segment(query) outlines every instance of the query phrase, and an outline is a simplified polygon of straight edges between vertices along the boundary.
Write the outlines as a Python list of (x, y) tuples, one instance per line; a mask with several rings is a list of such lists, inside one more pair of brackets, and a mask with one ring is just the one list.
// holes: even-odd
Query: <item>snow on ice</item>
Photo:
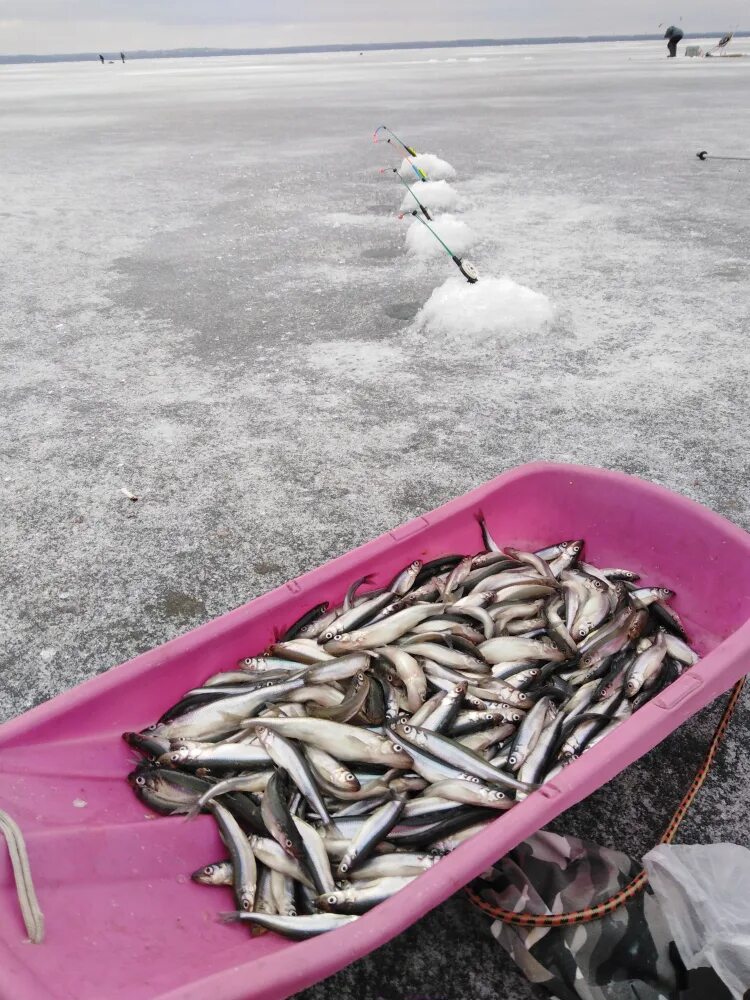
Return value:
[[(452, 212), (460, 209), (461, 204), (457, 191), (445, 180), (425, 182), (416, 182), (412, 185), (415, 195), (430, 213), (437, 212)], [(401, 211), (410, 211), (416, 207), (415, 199), (406, 191), (401, 207)]]
[[(476, 235), (466, 223), (449, 214), (445, 214), (429, 224), (431, 228), (455, 254), (462, 255), (476, 242)], [(406, 246), (409, 253), (421, 260), (427, 260), (446, 254), (445, 250), (421, 221), (415, 220), (409, 227), (406, 236)]]
[(402, 177), (408, 180), (415, 179), (414, 167), (421, 171), (432, 181), (448, 180), (455, 177), (456, 171), (450, 163), (431, 153), (420, 153), (415, 157), (403, 160), (399, 171)]
[(547, 296), (515, 282), (508, 277), (494, 278), (481, 278), (477, 284), (470, 284), (463, 277), (453, 276), (435, 289), (415, 318), (415, 327), (432, 333), (463, 339), (477, 338), (485, 339), (494, 334), (527, 334), (538, 330), (554, 318), (554, 310)]

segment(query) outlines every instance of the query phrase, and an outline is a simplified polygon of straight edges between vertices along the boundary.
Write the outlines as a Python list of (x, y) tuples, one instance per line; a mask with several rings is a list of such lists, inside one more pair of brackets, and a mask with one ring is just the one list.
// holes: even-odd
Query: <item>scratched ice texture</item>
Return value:
[[(661, 43), (407, 52), (0, 67), (0, 337), (0, 478), (3, 544), (0, 548), (0, 718), (10, 716), (230, 608), (520, 463), (534, 459), (578, 461), (639, 474), (701, 501), (746, 528), (750, 526), (747, 456), (750, 210), (747, 165), (696, 160), (696, 150), (748, 154), (750, 60), (666, 60)], [(381, 950), (304, 994), (305, 1000), (333, 997), (527, 1000), (534, 995), (491, 939), (486, 920), (458, 896)], [(477, 237), (470, 255), (482, 278), (529, 289), (549, 305), (550, 319), (532, 324), (523, 309), (477, 336), (450, 319), (450, 308), (419, 314), (435, 291), (460, 276), (446, 253), (416, 264), (405, 249), (406, 223), (395, 218), (406, 192), (390, 171), (400, 159), (370, 138), (383, 121), (408, 142), (451, 163), (463, 221)], [(651, 846), (701, 755), (716, 707), (555, 824), (639, 855)], [(684, 841), (748, 841), (747, 701), (682, 833)]]

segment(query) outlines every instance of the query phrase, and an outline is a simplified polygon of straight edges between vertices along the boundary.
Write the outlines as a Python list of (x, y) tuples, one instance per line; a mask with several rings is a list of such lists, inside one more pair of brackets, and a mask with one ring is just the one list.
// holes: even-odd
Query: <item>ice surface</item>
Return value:
[(545, 295), (519, 284), (507, 277), (481, 277), (477, 283), (471, 284), (462, 276), (452, 276), (434, 290), (415, 320), (415, 328), (469, 343), (480, 339), (507, 343), (509, 338), (538, 331), (553, 319), (554, 313), (551, 303)]
[[(445, 180), (424, 182), (418, 181), (411, 185), (415, 195), (430, 213), (435, 212), (452, 212), (461, 208), (461, 202), (458, 192)], [(400, 209), (410, 211), (416, 206), (414, 199), (408, 192), (404, 192), (404, 197)]]
[[(158, 60), (119, 65), (63, 64), (0, 67), (0, 174), (3, 184), (0, 254), (0, 509), (0, 714), (5, 718), (256, 595), (522, 462), (543, 457), (618, 468), (656, 480), (750, 528), (747, 329), (750, 228), (747, 164), (697, 161), (696, 151), (750, 154), (750, 59), (666, 60), (665, 44), (655, 43), (504, 48), (456, 51), (453, 64), (440, 51)], [(404, 252), (405, 226), (396, 217), (404, 188), (377, 175), (385, 151), (370, 139), (383, 116), (404, 139), (455, 164), (463, 219), (479, 238), (470, 255), (482, 278), (506, 276), (552, 301), (556, 316), (535, 333), (456, 339), (413, 329), (414, 317), (447, 278), (463, 281), (446, 254), (416, 268)], [(526, 1000), (527, 990), (468, 905), (458, 901), (372, 960), (316, 990), (316, 998), (384, 993)], [(615, 838), (636, 855), (648, 849), (705, 746), (712, 719), (695, 726), (559, 822), (603, 843)], [(680, 836), (748, 843), (748, 712), (744, 706)], [(445, 978), (448, 953), (461, 955), (455, 983)]]
[(455, 168), (449, 163), (434, 154), (428, 153), (420, 153), (415, 157), (405, 158), (402, 162), (400, 169), (400, 175), (410, 182), (416, 179), (415, 168), (423, 173), (430, 181), (450, 180), (456, 176)]
[(409, 253), (421, 260), (429, 260), (433, 258), (446, 255), (446, 251), (430, 231), (430, 228), (457, 255), (463, 255), (476, 241), (476, 236), (466, 223), (449, 214), (445, 214), (434, 220), (427, 223), (428, 228), (418, 220), (412, 222), (406, 233), (406, 245)]

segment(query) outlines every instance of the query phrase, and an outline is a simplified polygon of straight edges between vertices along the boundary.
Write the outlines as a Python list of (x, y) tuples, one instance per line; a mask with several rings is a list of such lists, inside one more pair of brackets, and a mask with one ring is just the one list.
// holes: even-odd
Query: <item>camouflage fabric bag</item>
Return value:
[[(522, 928), (495, 920), (491, 928), (493, 935), (508, 952), (529, 981), (548, 989), (559, 1000), (673, 1000), (676, 988), (676, 972), (668, 956), (671, 936), (653, 895), (648, 888), (629, 903), (601, 919), (559, 928)], [(626, 855), (576, 838), (540, 831), (525, 841), (470, 886), (483, 900), (509, 910), (546, 914), (579, 910), (605, 900), (627, 884), (641, 867)]]

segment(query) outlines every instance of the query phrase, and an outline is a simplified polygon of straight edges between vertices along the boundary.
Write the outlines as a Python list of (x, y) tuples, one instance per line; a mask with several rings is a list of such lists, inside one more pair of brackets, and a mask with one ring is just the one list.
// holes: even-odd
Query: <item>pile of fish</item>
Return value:
[(228, 855), (194, 872), (193, 879), (205, 885), (232, 887), (237, 909), (223, 917), (300, 939), (350, 922), (397, 891), (596, 744), (697, 660), (678, 617), (665, 603), (674, 595), (667, 588), (637, 586), (638, 574), (619, 568), (598, 568), (584, 561), (582, 540), (564, 541), (534, 553), (499, 547), (480, 518), (484, 549), (476, 555), (447, 555), (427, 563), (411, 562), (383, 589), (366, 589), (370, 578), (354, 579), (340, 607), (315, 606), (262, 655), (250, 656), (189, 691), (152, 726), (123, 738), (142, 758), (128, 780), (143, 802), (163, 815), (212, 813)]

